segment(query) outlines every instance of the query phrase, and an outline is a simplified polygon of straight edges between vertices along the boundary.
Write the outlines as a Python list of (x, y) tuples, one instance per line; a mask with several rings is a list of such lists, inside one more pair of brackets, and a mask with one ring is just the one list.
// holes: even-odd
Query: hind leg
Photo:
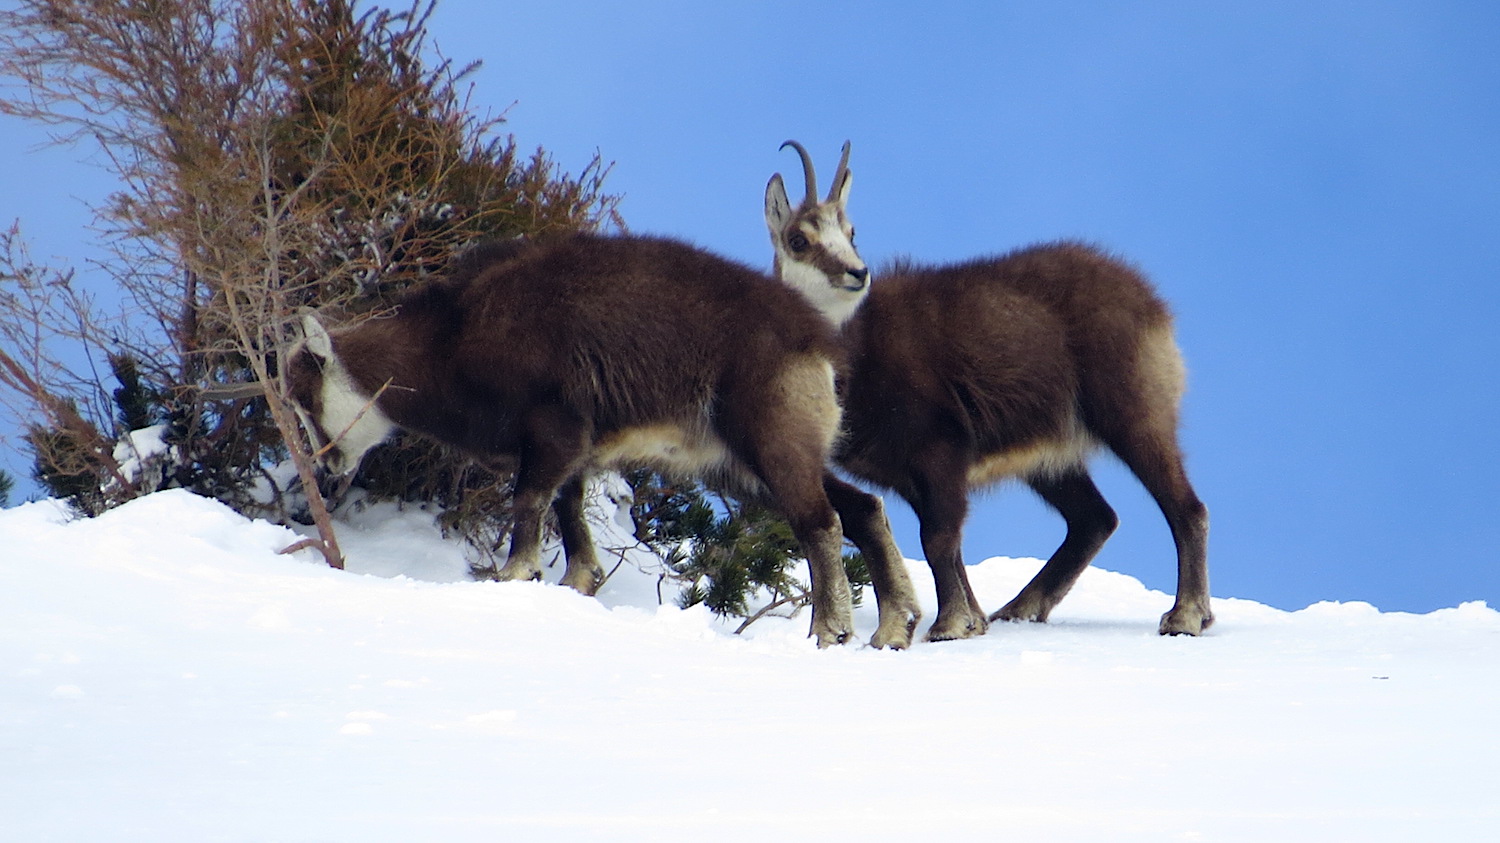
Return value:
[(726, 391), (719, 416), (720, 432), (737, 457), (760, 479), (792, 530), (809, 562), (812, 592), (812, 620), (810, 634), (821, 647), (853, 641), (852, 593), (842, 561), (843, 532), (840, 520), (823, 485), (832, 443), (838, 432), (840, 410), (835, 395), (832, 366), (818, 357), (784, 362), (784, 367), (759, 394), (737, 396), (733, 391)]
[(1018, 595), (992, 616), (991, 620), (1046, 622), (1052, 610), (1068, 592), (1116, 527), (1118, 519), (1087, 473), (1081, 469), (1063, 475), (1029, 478), (1028, 485), (1064, 518), (1067, 524), (1067, 533), (1063, 542), (1033, 579)]
[(1174, 606), (1162, 617), (1159, 627), (1160, 634), (1200, 634), (1212, 624), (1207, 565), (1208, 511), (1194, 491), (1186, 475), (1180, 450), (1176, 444), (1174, 420), (1172, 424), (1107, 439), (1107, 443), (1139, 479), (1157, 503), (1168, 523), (1176, 547), (1178, 566), (1177, 592)]
[(819, 648), (853, 641), (852, 591), (842, 561), (842, 527), (839, 517), (822, 490), (820, 467), (803, 466), (798, 470), (787, 470), (771, 460), (762, 476), (809, 561), (812, 595), (812, 620), (809, 636), (816, 638)]
[(1157, 447), (1149, 444), (1128, 450), (1121, 455), (1157, 502), (1169, 525), (1177, 551), (1178, 580), (1175, 604), (1161, 619), (1158, 633), (1198, 635), (1208, 628), (1214, 620), (1211, 610), (1206, 556), (1209, 523), (1207, 508), (1196, 495), (1185, 473), (1177, 447)]
[(876, 648), (904, 649), (910, 646), (914, 630), (921, 617), (921, 612), (901, 553), (894, 542), (881, 498), (864, 492), (829, 473), (824, 474), (824, 488), (842, 523), (845, 535), (862, 553), (869, 568), (879, 607), (879, 627), (869, 643)]
[(1170, 527), (1177, 553), (1178, 581), (1175, 605), (1163, 617), (1158, 630), (1163, 634), (1199, 634), (1212, 623), (1207, 570), (1208, 512), (1188, 481), (1177, 436), (1179, 403), (1184, 389), (1185, 371), (1167, 320), (1163, 318), (1136, 338), (1136, 352), (1127, 369), (1095, 383), (1089, 391), (1089, 427), (1132, 471), (1158, 504)]
[[(577, 475), (587, 449), (587, 439), (583, 426), (576, 418), (559, 408), (542, 408), (533, 413), (526, 423), (526, 437), (517, 466), (512, 508), (513, 518), (510, 548), (506, 563), (492, 578), (502, 581), (541, 580), (540, 548), (543, 523), (546, 511), (562, 486)], [(573, 541), (587, 541), (587, 531), (581, 522), (581, 486), (575, 490), (579, 519), (565, 529), (565, 549), (568, 530), (574, 530)]]
[(584, 497), (585, 477), (581, 474), (572, 477), (561, 486), (551, 506), (558, 521), (566, 559), (566, 571), (560, 582), (586, 595), (594, 595), (604, 580), (605, 572), (598, 560), (594, 544), (584, 514)]
[(823, 466), (816, 454), (806, 454), (794, 445), (762, 444), (758, 468), (761, 477), (791, 528), (809, 562), (812, 594), (812, 619), (809, 636), (815, 638), (820, 648), (853, 641), (852, 591), (842, 561), (842, 525), (822, 486)]

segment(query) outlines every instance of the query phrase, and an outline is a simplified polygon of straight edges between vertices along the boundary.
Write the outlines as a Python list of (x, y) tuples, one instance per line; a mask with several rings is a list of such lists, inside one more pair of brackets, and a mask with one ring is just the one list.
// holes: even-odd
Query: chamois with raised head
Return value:
[[(776, 275), (811, 301), (840, 332), (851, 366), (842, 389), (845, 433), (836, 447), (835, 461), (851, 474), (901, 495), (918, 515), (922, 545), (935, 579), (940, 610), (928, 637), (935, 640), (981, 635), (992, 620), (1045, 621), (1115, 529), (1118, 520), (1088, 474), (1087, 457), (1102, 446), (1118, 456), (1152, 495), (1166, 518), (1175, 542), (1178, 566), (1177, 600), (1158, 625), (1162, 634), (1199, 634), (1212, 623), (1206, 561), (1208, 514), (1188, 480), (1177, 438), (1178, 414), (1186, 376), (1167, 308), (1138, 271), (1094, 247), (1074, 242), (1051, 243), (948, 266), (926, 267), (900, 261), (884, 269), (863, 292), (869, 269), (855, 251), (846, 206), (850, 183), (847, 142), (827, 198), (818, 201), (813, 165), (803, 146), (788, 140), (803, 162), (807, 193), (793, 208), (779, 174), (768, 183), (764, 212), (774, 247)], [(1031, 582), (1005, 606), (986, 619), (964, 572), (960, 543), (971, 491), (1010, 478), (1022, 480), (1066, 520), (1065, 540)]]
[(285, 368), (288, 394), (327, 469), (352, 472), (363, 455), (398, 427), (442, 441), (487, 462), (515, 466), (514, 523), (507, 561), (495, 575), (502, 580), (539, 579), (541, 528), (548, 505), (558, 514), (567, 562), (563, 583), (592, 594), (603, 576), (582, 511), (583, 479), (594, 470), (640, 466), (691, 476), (765, 501), (785, 515), (811, 564), (812, 634), (821, 646), (849, 641), (852, 631), (851, 590), (841, 561), (841, 510), (849, 512), (843, 527), (880, 572), (875, 583), (882, 610), (874, 645), (906, 647), (920, 612), (876, 499), (830, 475), (826, 464), (841, 421), (834, 384), (844, 356), (832, 329), (800, 295), (761, 273), (680, 242), (660, 238), (577, 234), (535, 243), (508, 242), (482, 247), (457, 261), (448, 275), (407, 293), (391, 314), (330, 333), (311, 317)]

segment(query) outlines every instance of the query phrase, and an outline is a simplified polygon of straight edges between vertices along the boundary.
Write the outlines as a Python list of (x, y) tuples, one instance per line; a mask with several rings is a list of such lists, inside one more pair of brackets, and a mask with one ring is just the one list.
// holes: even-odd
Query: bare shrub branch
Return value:
[[(86, 438), (104, 467), (96, 472), (124, 494), (137, 492), (108, 460), (113, 436), (108, 389), (99, 376), (67, 377), (51, 349), (60, 344), (128, 357), (161, 407), (177, 462), (167, 482), (220, 498), (244, 510), (266, 505), (255, 497), (271, 463), (292, 457), (330, 563), (338, 564), (337, 548), (304, 441), (282, 397), (276, 356), (296, 339), (296, 313), (307, 306), (355, 320), (388, 308), (397, 292), (446, 266), (453, 254), (475, 240), (620, 224), (615, 199), (601, 193), (608, 168), (596, 157), (576, 179), (560, 171), (542, 150), (520, 157), (512, 139), (495, 134), (501, 119), (470, 113), (466, 77), (476, 66), (455, 68), (426, 45), (425, 24), (435, 4), (419, 0), (405, 10), (355, 10), (347, 0), (22, 0), (0, 14), (0, 112), (54, 126), (57, 139), (96, 143), (121, 187), (97, 210), (111, 255), (101, 270), (137, 310), (132, 323), (103, 330), (81, 297), (54, 294), (46, 308), (22, 295), (0, 302), (2, 390), (44, 427)], [(420, 481), (404, 470), (403, 489), (371, 492), (441, 498), (458, 507), (471, 495), (497, 496), (469, 510), (504, 519), (509, 485), (459, 458), (416, 442), (435, 456), (404, 462), (428, 467)], [(263, 400), (214, 398), (214, 385), (260, 382)]]

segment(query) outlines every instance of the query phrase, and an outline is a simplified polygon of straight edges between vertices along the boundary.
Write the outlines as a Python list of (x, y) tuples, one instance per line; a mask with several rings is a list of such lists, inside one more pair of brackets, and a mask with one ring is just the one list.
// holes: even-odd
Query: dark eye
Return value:
[(788, 239), (789, 245), (793, 251), (799, 252), (807, 248), (809, 243), (806, 237), (801, 234), (792, 234)]
[(849, 231), (849, 239), (852, 246), (855, 238), (855, 230), (852, 226)]

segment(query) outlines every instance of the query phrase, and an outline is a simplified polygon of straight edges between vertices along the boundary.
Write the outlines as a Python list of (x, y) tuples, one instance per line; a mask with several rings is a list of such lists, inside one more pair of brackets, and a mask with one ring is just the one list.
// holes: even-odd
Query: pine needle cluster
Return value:
[[(753, 621), (772, 613), (791, 615), (810, 604), (810, 586), (801, 576), (801, 564), (805, 558), (788, 524), (772, 511), (759, 504), (718, 496), (698, 484), (679, 482), (644, 469), (625, 475), (634, 493), (632, 512), (637, 538), (663, 561), (668, 577), (678, 588), (676, 603), (683, 608), (702, 604), (717, 616), (742, 618), (741, 631)], [(843, 558), (857, 604), (870, 580), (862, 555), (848, 552)]]

